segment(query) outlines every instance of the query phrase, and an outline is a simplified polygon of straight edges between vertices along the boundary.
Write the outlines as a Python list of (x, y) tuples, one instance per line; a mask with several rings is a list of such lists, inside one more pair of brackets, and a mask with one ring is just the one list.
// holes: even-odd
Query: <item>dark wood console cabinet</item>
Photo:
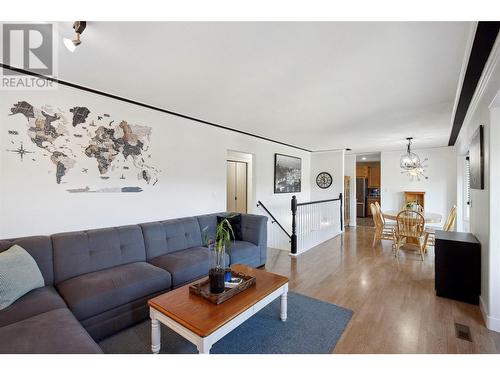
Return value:
[(470, 233), (439, 231), (438, 229), (435, 236), (435, 287), (437, 296), (449, 298), (473, 304), (479, 304), (479, 300), (481, 283), (481, 252), (480, 244), (476, 237)]

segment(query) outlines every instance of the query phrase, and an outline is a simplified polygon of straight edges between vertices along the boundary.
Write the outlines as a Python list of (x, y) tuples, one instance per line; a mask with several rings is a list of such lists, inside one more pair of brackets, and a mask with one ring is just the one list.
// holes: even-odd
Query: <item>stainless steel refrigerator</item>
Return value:
[(366, 215), (367, 194), (368, 188), (367, 190), (368, 180), (365, 178), (356, 178), (356, 211), (357, 217), (365, 217)]

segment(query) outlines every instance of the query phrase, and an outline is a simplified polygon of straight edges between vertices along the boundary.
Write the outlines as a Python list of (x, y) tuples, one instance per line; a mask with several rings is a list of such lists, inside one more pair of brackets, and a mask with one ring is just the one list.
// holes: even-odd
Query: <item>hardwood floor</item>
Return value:
[(357, 217), (356, 220), (356, 225), (359, 226), (367, 226), (372, 227), (375, 225), (371, 216), (366, 216), (368, 217)]
[[(320, 245), (295, 259), (284, 251), (269, 249), (266, 270), (290, 277), (290, 290), (352, 309), (354, 313), (353, 317), (335, 348), (333, 353), (500, 353), (500, 334), (486, 329), (478, 306), (436, 297), (434, 289), (434, 253), (431, 247), (423, 262), (416, 250), (402, 250), (398, 260), (393, 256), (390, 242), (386, 241), (372, 249), (373, 228), (367, 227), (348, 228), (346, 233)], [(472, 342), (456, 338), (454, 322), (470, 326)]]

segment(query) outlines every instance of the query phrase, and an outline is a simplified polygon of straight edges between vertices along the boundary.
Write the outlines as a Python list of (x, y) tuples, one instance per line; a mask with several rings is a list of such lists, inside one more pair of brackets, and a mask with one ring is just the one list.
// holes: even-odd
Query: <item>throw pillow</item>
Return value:
[(42, 287), (45, 285), (43, 277), (37, 264), (30, 254), (24, 249), (18, 245), (14, 245), (7, 250), (0, 253), (0, 311), (9, 306), (25, 294), (34, 289)]
[[(228, 217), (228, 220), (233, 230), (235, 239), (234, 237), (232, 240), (236, 240), (241, 241), (242, 239), (241, 217), (241, 214), (238, 214), (231, 217)], [(217, 216), (217, 222), (218, 224), (223, 220), (227, 217), (225, 217)]]

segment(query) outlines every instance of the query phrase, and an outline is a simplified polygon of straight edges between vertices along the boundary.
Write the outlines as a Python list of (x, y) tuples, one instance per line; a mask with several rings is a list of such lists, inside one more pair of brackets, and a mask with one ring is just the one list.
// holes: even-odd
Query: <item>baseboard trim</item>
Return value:
[(482, 316), (486, 326), (488, 327), (488, 312), (481, 295), (479, 298), (479, 305)]
[(486, 327), (490, 330), (498, 332), (500, 332), (500, 319), (489, 316), (488, 311), (484, 302), (482, 298), (482, 296), (479, 297), (480, 305), (480, 310), (482, 315), (485, 322)]

